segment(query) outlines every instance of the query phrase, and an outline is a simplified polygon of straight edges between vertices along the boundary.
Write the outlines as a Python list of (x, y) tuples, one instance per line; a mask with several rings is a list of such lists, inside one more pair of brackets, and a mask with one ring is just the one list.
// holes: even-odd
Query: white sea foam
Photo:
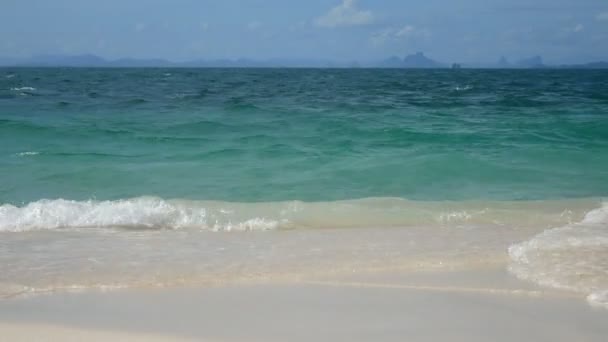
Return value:
[(19, 207), (7, 204), (0, 206), (0, 231), (16, 232), (34, 230), (46, 230), (64, 228), (96, 228), (117, 227), (139, 229), (179, 229), (192, 228), (214, 230), (259, 230), (274, 229), (280, 226), (278, 222), (260, 217), (238, 218), (233, 215), (223, 215), (220, 211), (210, 208), (151, 197), (141, 197), (127, 200), (107, 201), (73, 201), (60, 199), (56, 200), (41, 200)]
[(467, 85), (463, 86), (465, 87), (456, 86), (454, 89), (454, 90), (459, 91), (465, 91), (470, 90), (474, 87)]
[(509, 269), (520, 278), (536, 282), (540, 285), (585, 293), (590, 304), (608, 308), (608, 252), (608, 203), (603, 203), (600, 208), (592, 210), (579, 222), (547, 230), (522, 243), (512, 245), (509, 249), (509, 254), (512, 261)]
[(26, 156), (30, 156), (39, 155), (40, 153), (41, 152), (33, 151), (28, 151), (24, 152), (16, 153), (15, 156), (23, 157)]
[[(473, 218), (476, 213), (470, 213), (466, 211), (451, 211), (453, 212), (449, 212), (441, 213), (439, 216), (439, 221), (442, 222), (446, 223), (455, 222), (461, 222), (465, 221), (465, 222)], [(479, 214), (483, 212), (480, 212), (476, 214)]]
[(598, 291), (594, 292), (589, 295), (588, 294), (587, 300), (591, 306), (602, 307), (608, 309), (608, 290), (605, 291)]
[(10, 90), (15, 91), (34, 91), (37, 89), (33, 87), (24, 86), (26, 87), (15, 87), (10, 89)]
[[(522, 277), (547, 285), (578, 290), (586, 294), (589, 304), (608, 307), (608, 289), (605, 285), (607, 235), (601, 232), (608, 216), (601, 209), (589, 211), (599, 203), (597, 199), (564, 201), (512, 202), (418, 202), (395, 198), (375, 198), (315, 203), (296, 201), (261, 203), (237, 203), (210, 201), (168, 200), (156, 197), (138, 197), (111, 201), (38, 200), (22, 206), (0, 204), (0, 265), (0, 293), (21, 293), (23, 288), (57, 290), (77, 285), (86, 288), (117, 284), (127, 286), (158, 284), (162, 286), (269, 274), (273, 272), (284, 273), (293, 270), (299, 274), (305, 266), (314, 272), (323, 267), (346, 269), (370, 269), (379, 265), (401, 267), (408, 261), (417, 269), (442, 265), (460, 255), (466, 266), (493, 260), (502, 265), (506, 245), (529, 231), (524, 227), (533, 226), (533, 231), (541, 231), (545, 227), (563, 227), (549, 230), (531, 241), (510, 248), (514, 271)], [(204, 231), (260, 231), (295, 228), (299, 230), (283, 234), (217, 234)], [(335, 229), (306, 231), (305, 228), (344, 228), (366, 227), (345, 232)], [(55, 233), (30, 233), (37, 230), (47, 230)], [(399, 225), (408, 229), (381, 228)], [(565, 246), (561, 248), (549, 250), (550, 246)], [(496, 255), (496, 259), (488, 259), (488, 255)], [(561, 278), (560, 268), (566, 276)]]
[[(420, 227), (473, 225), (482, 226), (511, 226), (548, 227), (567, 224), (573, 220), (581, 220), (590, 206), (589, 201), (519, 203), (513, 202), (418, 202), (395, 198), (374, 198), (328, 202), (303, 202), (297, 201), (254, 203), (236, 203), (211, 201), (167, 200), (155, 197), (140, 197), (111, 201), (40, 200), (21, 206), (6, 204), (0, 206), (0, 231), (21, 232), (19, 231), (99, 227), (103, 228), (196, 229), (217, 231), (310, 228), (397, 227), (415, 226)], [(23, 156), (34, 155), (29, 152), (22, 152)]]

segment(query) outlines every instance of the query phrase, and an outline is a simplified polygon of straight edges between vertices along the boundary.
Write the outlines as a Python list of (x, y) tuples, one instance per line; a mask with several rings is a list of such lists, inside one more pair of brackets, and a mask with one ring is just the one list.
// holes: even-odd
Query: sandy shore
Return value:
[(59, 325), (54, 325), (35, 323), (0, 323), (0, 330), (3, 341), (51, 341), (74, 342), (86, 341), (99, 342), (105, 341), (124, 342), (140, 342), (191, 341), (193, 340), (179, 338), (171, 336), (165, 336), (137, 333), (96, 330), (90, 329), (75, 328)]
[(108, 292), (58, 293), (10, 299), (0, 302), (0, 336), (7, 341), (185, 341), (189, 340), (224, 341), (511, 341), (604, 341), (608, 335), (608, 310), (590, 308), (581, 295), (539, 288), (517, 280), (505, 272), (493, 271), (357, 275), (335, 279), (317, 279), (295, 283), (245, 284), (211, 288), (145, 289)]

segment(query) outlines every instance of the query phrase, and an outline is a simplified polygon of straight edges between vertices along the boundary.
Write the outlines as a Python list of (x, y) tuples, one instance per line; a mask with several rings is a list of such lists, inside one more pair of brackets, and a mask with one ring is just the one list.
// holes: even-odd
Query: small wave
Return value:
[(373, 198), (327, 202), (304, 202), (298, 201), (247, 203), (221, 202), (216, 201), (168, 200), (156, 197), (138, 197), (111, 201), (76, 201), (60, 199), (35, 201), (20, 207), (9, 204), (0, 205), (0, 231), (17, 232), (35, 230), (47, 230), (71, 228), (181, 229), (195, 229), (217, 231), (238, 231), (313, 228), (418, 227), (475, 225), (550, 226), (558, 224), (566, 224), (573, 219), (580, 219), (588, 209), (589, 201), (571, 202), (552, 202), (526, 203), (504, 202), (419, 202), (396, 198)]
[(22, 157), (29, 156), (33, 156), (41, 154), (39, 153), (41, 152), (33, 151), (28, 151), (24, 152), (16, 153), (15, 156)]
[(225, 107), (227, 110), (243, 112), (260, 110), (260, 108), (243, 97), (234, 97), (229, 99), (224, 102)]
[(201, 90), (197, 92), (188, 92), (178, 93), (171, 95), (168, 96), (169, 99), (176, 100), (192, 100), (201, 99), (205, 98), (207, 94), (207, 90)]
[(456, 91), (467, 91), (473, 89), (473, 87), (468, 85), (467, 85), (463, 87), (457, 86), (453, 89)]
[(6, 75), (5, 78), (10, 79), (16, 76), (14, 75), (16, 74), (8, 74), (10, 75)]
[(560, 227), (547, 230), (526, 241), (511, 246), (508, 251), (512, 262), (509, 269), (519, 278), (535, 282), (544, 286), (574, 291), (586, 294), (588, 302), (593, 305), (608, 308), (608, 265), (606, 261), (608, 257), (608, 203), (603, 203), (601, 207), (588, 212), (580, 222), (566, 225)]
[(15, 91), (36, 91), (36, 88), (32, 87), (27, 87), (27, 86), (25, 87), (15, 87), (10, 89), (10, 90)]
[(217, 207), (192, 204), (178, 201), (167, 201), (159, 198), (149, 197), (142, 197), (133, 199), (110, 201), (98, 201), (42, 200), (30, 203), (21, 208), (7, 204), (0, 206), (0, 231), (17, 232), (35, 230), (49, 230), (63, 228), (116, 228), (143, 229), (180, 229), (193, 228), (211, 230), (264, 230), (277, 228), (279, 222), (259, 217), (237, 218), (230, 209), (225, 209), (221, 206)]

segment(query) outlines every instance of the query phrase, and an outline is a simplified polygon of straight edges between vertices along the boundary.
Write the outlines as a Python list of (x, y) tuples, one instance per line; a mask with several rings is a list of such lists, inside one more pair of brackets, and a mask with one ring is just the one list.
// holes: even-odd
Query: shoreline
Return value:
[(587, 305), (583, 295), (540, 287), (517, 279), (503, 270), (477, 270), (441, 272), (356, 274), (345, 276), (303, 280), (298, 282), (268, 282), (263, 284), (233, 285), (205, 288), (134, 289), (103, 292), (58, 293), (29, 297), (0, 300), (0, 332), (12, 341), (61, 340), (76, 340), (74, 336), (94, 340), (129, 340), (280, 341), (330, 340), (335, 341), (379, 340), (384, 341), (433, 341), (442, 340), (463, 341), (511, 341), (515, 339), (542, 341), (602, 341), (608, 334), (608, 310), (595, 309)]

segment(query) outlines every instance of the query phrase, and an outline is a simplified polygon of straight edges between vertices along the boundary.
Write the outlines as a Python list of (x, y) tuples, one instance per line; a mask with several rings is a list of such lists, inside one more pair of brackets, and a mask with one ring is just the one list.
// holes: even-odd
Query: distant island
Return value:
[(409, 55), (402, 59), (398, 57), (392, 57), (380, 63), (379, 67), (400, 68), (443, 68), (448, 66), (429, 58), (425, 56), (423, 52), (417, 52), (417, 53)]
[(597, 61), (581, 64), (548, 65), (544, 63), (542, 56), (534, 56), (511, 63), (503, 55), (496, 63), (472, 63), (454, 62), (446, 63), (438, 61), (426, 56), (422, 51), (402, 57), (394, 56), (380, 61), (367, 63), (355, 61), (343, 62), (338, 62), (326, 60), (286, 59), (255, 60), (251, 59), (223, 59), (207, 60), (203, 59), (181, 62), (174, 62), (162, 59), (147, 59), (125, 58), (110, 60), (91, 54), (75, 55), (41, 55), (28, 58), (0, 58), (0, 67), (88, 67), (111, 68), (140, 67), (189, 68), (270, 68), (274, 67), (297, 68), (384, 68), (407, 69), (460, 69), (464, 68), (509, 69), (608, 69), (608, 61)]
[(376, 67), (391, 68), (425, 69), (436, 68), (443, 68), (460, 69), (464, 68), (481, 69), (608, 69), (608, 62), (601, 61), (582, 64), (574, 64), (548, 65), (544, 63), (542, 56), (535, 56), (519, 60), (511, 64), (504, 55), (495, 64), (470, 64), (455, 62), (450, 64), (439, 62), (428, 57), (422, 52), (409, 55), (402, 59), (398, 57), (394, 56), (379, 63)]

